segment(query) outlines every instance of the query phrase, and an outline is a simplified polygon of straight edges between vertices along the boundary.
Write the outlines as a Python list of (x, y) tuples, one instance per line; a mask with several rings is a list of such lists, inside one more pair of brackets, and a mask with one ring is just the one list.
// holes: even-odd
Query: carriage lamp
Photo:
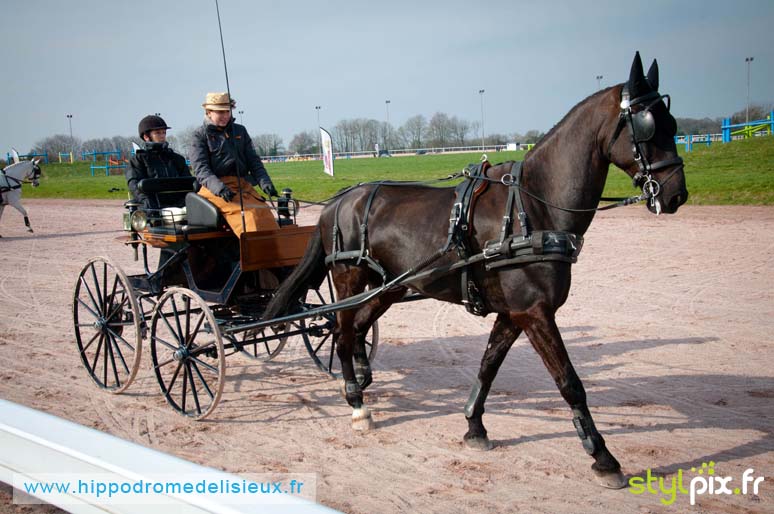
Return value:
[[(281, 194), (277, 201), (277, 211), (278, 217), (290, 220), (295, 224), (295, 217), (298, 210), (298, 206), (297, 201), (292, 198), (292, 189), (288, 188), (283, 189)], [(287, 221), (284, 223), (288, 223), (291, 221)], [(292, 207), (292, 213), (291, 210), (291, 205)]]
[(143, 231), (146, 227), (148, 223), (147, 214), (143, 211), (139, 210), (132, 213), (131, 218), (131, 227), (133, 231), (139, 232)]
[(292, 195), (292, 189), (286, 188), (282, 190), (281, 196), (278, 199), (277, 203), (278, 205), (277, 211), (279, 215), (286, 218), (290, 218), (290, 212), (289, 205)]

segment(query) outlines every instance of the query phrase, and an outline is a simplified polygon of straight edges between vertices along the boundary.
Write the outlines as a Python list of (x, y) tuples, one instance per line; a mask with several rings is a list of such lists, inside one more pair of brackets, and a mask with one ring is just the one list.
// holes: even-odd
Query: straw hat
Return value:
[(207, 93), (205, 101), (202, 105), (205, 110), (224, 111), (228, 111), (235, 107), (236, 103), (233, 99), (230, 99), (227, 92), (211, 92)]

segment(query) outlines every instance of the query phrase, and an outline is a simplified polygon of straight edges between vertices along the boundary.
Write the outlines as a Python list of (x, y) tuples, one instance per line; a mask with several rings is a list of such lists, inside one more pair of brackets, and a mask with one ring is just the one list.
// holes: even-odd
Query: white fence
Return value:
[[(416, 149), (381, 149), (379, 153), (381, 157), (457, 153), (469, 153), (480, 152), (482, 153), (503, 151), (507, 149), (506, 145), (477, 145), (473, 146), (441, 147), (432, 147)], [(261, 156), (262, 162), (290, 162), (310, 160), (321, 160), (320, 154), (298, 154), (294, 155), (272, 156)], [(376, 151), (360, 151), (358, 152), (334, 152), (334, 159), (371, 158), (377, 157)], [(521, 145), (522, 149), (527, 149), (527, 145)]]
[[(244, 487), (257, 483), (242, 477), (192, 463), (72, 422), (4, 400), (0, 399), (0, 481), (16, 486), (16, 490), (24, 490), (24, 486), (39, 484), (53, 477), (98, 477), (99, 483), (151, 483), (155, 477), (206, 477), (207, 484), (239, 484)], [(72, 492), (52, 496), (41, 493), (32, 495), (74, 513), (164, 513), (175, 512), (239, 514), (244, 513), (335, 513), (336, 511), (290, 494), (279, 494), (266, 501), (265, 497), (252, 496), (249, 504), (244, 501), (232, 503), (207, 494), (152, 493), (140, 501), (112, 503), (98, 500), (93, 495)]]

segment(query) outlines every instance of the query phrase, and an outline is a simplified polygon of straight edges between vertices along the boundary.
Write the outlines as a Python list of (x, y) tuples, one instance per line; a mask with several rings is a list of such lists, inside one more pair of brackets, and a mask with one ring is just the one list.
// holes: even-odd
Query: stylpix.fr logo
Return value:
[(741, 480), (741, 487), (733, 487), (734, 478), (730, 476), (720, 476), (715, 474), (715, 462), (711, 461), (707, 463), (702, 463), (698, 469), (694, 467), (690, 468), (691, 472), (698, 473), (690, 481), (686, 490), (684, 483), (684, 470), (678, 469), (676, 474), (667, 480), (665, 476), (656, 476), (648, 469), (645, 476), (634, 476), (629, 479), (629, 490), (632, 494), (639, 495), (647, 493), (660, 496), (660, 502), (665, 505), (670, 505), (674, 503), (678, 494), (688, 495), (691, 506), (695, 505), (697, 496), (704, 495), (735, 495), (758, 494), (759, 486), (764, 480), (763, 476), (755, 476), (754, 468), (749, 468), (743, 472)]

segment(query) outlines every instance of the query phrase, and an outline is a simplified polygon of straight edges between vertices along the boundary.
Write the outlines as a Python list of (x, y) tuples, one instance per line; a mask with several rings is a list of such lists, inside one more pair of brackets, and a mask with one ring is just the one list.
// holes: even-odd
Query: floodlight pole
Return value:
[(484, 142), (485, 138), (484, 133), (484, 96), (485, 90), (481, 88), (478, 92), (480, 96), (481, 116), (481, 145), (482, 153), (484, 150)]
[(71, 114), (66, 114), (67, 120), (68, 118), (69, 128), (70, 137), (71, 149), (71, 157), (74, 151), (74, 147), (72, 129), (72, 121), (73, 115)]
[(318, 143), (320, 159), (322, 159), (322, 135), (320, 131), (321, 126), (320, 123), (320, 114), (321, 106), (316, 104), (315, 108), (317, 116), (317, 127)]
[(385, 151), (389, 151), (389, 138), (388, 140), (390, 129), (390, 125), (389, 106), (391, 102), (389, 99), (385, 100), (386, 110), (386, 117), (385, 140)]
[(750, 73), (751, 63), (754, 59), (754, 57), (745, 57), (745, 61), (747, 64), (747, 95), (746, 118), (746, 124), (749, 124), (749, 117), (750, 95)]

